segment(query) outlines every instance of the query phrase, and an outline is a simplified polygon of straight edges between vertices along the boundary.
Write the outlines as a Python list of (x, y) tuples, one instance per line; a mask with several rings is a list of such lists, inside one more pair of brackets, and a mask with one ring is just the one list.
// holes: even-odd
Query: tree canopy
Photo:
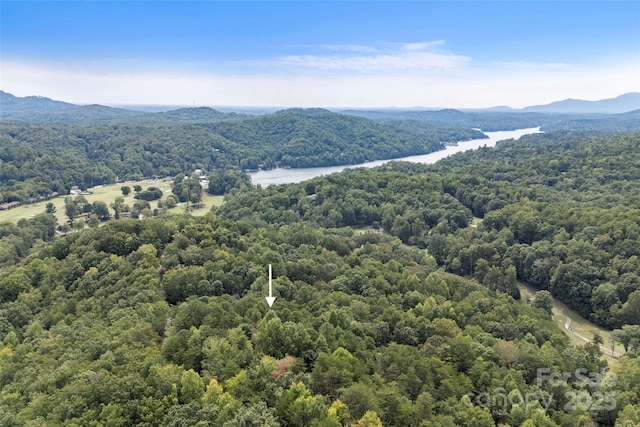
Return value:
[[(101, 225), (56, 236), (56, 220), (51, 212), (0, 226), (0, 426), (132, 425), (137, 426), (545, 426), (632, 425), (640, 414), (639, 322), (640, 288), (639, 133), (556, 132), (503, 143), (496, 148), (460, 154), (431, 166), (395, 162), (372, 170), (357, 169), (292, 185), (251, 187), (241, 175), (223, 172), (213, 177), (230, 186), (224, 205), (201, 217), (158, 212), (141, 219), (109, 219), (106, 205), (90, 204), (78, 196), (64, 205), (72, 221), (79, 211), (103, 216)], [(549, 315), (550, 295), (558, 297), (595, 322), (613, 329), (612, 336), (627, 352), (609, 368), (596, 342), (575, 347)], [(199, 176), (175, 173), (173, 198), (195, 203), (201, 192)], [(532, 302), (520, 296), (518, 280), (529, 282), (540, 290)], [(273, 266), (274, 307), (266, 305), (267, 265)], [(298, 113), (324, 120), (327, 113), (315, 110)], [(124, 196), (113, 204), (116, 214), (124, 205)]]

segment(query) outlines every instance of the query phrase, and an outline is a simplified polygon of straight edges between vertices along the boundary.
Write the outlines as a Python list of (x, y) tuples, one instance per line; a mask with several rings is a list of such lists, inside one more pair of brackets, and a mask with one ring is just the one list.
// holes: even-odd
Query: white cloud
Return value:
[(331, 45), (322, 47), (328, 50), (340, 52), (340, 54), (312, 54), (283, 56), (264, 61), (248, 61), (247, 64), (256, 65), (264, 68), (277, 67), (283, 67), (292, 71), (298, 70), (323, 72), (332, 71), (338, 71), (362, 73), (391, 73), (424, 72), (460, 68), (465, 66), (472, 60), (468, 57), (437, 49), (445, 44), (443, 40), (428, 42), (397, 44), (384, 44), (379, 47), (355, 45)]
[(445, 40), (439, 40), (435, 41), (427, 42), (409, 43), (403, 44), (402, 47), (404, 50), (413, 51), (420, 51), (439, 46), (443, 46), (445, 44)]
[(520, 61), (521, 62), (498, 62), (496, 66), (504, 68), (524, 71), (529, 70), (546, 70), (565, 71), (574, 72), (579, 70), (579, 68), (575, 66), (565, 63), (561, 63), (557, 62), (553, 63), (536, 63)]
[(384, 54), (360, 56), (329, 56), (301, 55), (281, 57), (274, 61), (275, 64), (292, 67), (323, 71), (330, 71), (339, 70), (365, 73), (406, 72), (415, 72), (455, 68), (463, 66), (469, 62), (469, 58), (463, 56), (430, 52), (411, 52), (399, 54)]
[(319, 48), (335, 51), (358, 52), (375, 53), (380, 50), (372, 46), (358, 45), (323, 45)]

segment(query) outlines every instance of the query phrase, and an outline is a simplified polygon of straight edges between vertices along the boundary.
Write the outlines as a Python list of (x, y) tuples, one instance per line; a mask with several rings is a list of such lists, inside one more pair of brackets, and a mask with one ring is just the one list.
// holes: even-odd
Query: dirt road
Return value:
[[(571, 318), (567, 315), (566, 315), (560, 310), (554, 310), (562, 315), (566, 318), (565, 325), (565, 329), (575, 336), (587, 342), (591, 342), (591, 340), (576, 332), (571, 328)], [(621, 354), (603, 346), (600, 346), (600, 349), (604, 354), (609, 355), (615, 358), (620, 358)]]

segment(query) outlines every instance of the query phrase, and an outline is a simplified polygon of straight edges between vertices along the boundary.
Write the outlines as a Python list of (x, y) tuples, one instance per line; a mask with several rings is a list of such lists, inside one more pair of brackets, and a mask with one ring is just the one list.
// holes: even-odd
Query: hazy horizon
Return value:
[[(297, 106), (277, 105), (254, 106), (246, 105), (201, 105), (196, 103), (188, 104), (141, 104), (137, 103), (127, 104), (101, 104), (93, 102), (94, 103), (72, 103), (70, 104), (81, 106), (101, 105), (113, 108), (119, 108), (146, 113), (163, 112), (180, 109), (191, 108), (209, 108), (224, 112), (231, 112), (251, 114), (264, 114), (292, 108), (301, 108)], [(452, 109), (464, 111), (490, 111), (494, 109), (498, 111), (503, 108), (512, 110), (516, 112), (527, 110), (513, 108), (507, 105), (496, 106), (481, 108), (471, 108), (427, 106), (419, 106), (399, 107), (393, 106), (379, 107), (353, 106), (339, 107), (325, 106), (321, 107), (311, 106), (302, 108), (321, 108), (336, 112), (351, 111), (438, 111), (448, 109)], [(605, 101), (609, 99), (593, 99), (589, 100), (577, 99), (552, 100), (552, 103), (567, 101)], [(53, 99), (37, 94), (31, 94), (19, 98), (41, 97), (56, 101), (70, 103), (63, 99)], [(629, 92), (610, 98), (616, 99), (622, 96), (634, 94), (640, 95), (640, 92)], [(540, 105), (530, 105), (525, 108), (536, 107)]]
[(452, 108), (467, 109), (506, 106), (517, 108), (568, 99), (601, 100), (640, 90), (640, 2), (627, 2), (165, 2), (1, 2), (1, 89), (17, 96), (37, 95), (77, 104), (185, 106), (216, 106), (226, 108), (324, 107), (334, 109), (359, 108)]

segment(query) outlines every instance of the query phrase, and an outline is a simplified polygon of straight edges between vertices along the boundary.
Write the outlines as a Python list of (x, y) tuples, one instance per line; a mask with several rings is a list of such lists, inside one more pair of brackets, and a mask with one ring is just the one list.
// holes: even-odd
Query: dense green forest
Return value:
[(267, 115), (206, 123), (172, 120), (187, 114), (194, 120), (204, 120), (200, 108), (164, 114), (165, 119), (67, 124), (37, 124), (22, 122), (0, 122), (0, 202), (23, 201), (54, 192), (65, 194), (75, 185), (83, 189), (120, 180), (156, 176), (174, 176), (180, 173), (190, 174), (196, 169), (211, 171), (215, 169), (249, 169), (281, 167), (301, 167), (355, 164), (370, 160), (393, 158), (441, 150), (444, 142), (485, 137), (482, 133), (469, 129), (446, 127), (433, 127), (428, 131), (413, 132), (361, 118), (333, 113), (323, 110), (287, 110)]
[[(548, 312), (468, 279), (442, 272), (433, 256), (388, 235), (374, 233), (356, 234), (349, 228), (328, 229), (312, 224), (267, 225), (210, 214), (200, 219), (188, 216), (111, 221), (106, 225), (52, 240), (53, 225), (45, 214), (3, 229), (3, 240), (23, 249), (19, 262), (1, 269), (0, 337), (0, 424), (4, 426), (68, 425), (213, 426), (495, 426), (579, 426), (636, 420), (640, 397), (636, 384), (640, 373), (633, 345), (608, 376), (613, 380), (584, 382), (577, 374), (564, 381), (551, 381), (538, 371), (600, 373), (607, 363), (600, 360), (598, 345), (571, 347), (566, 336), (551, 322)], [(276, 302), (270, 311), (265, 301), (267, 263), (274, 265)]]
[[(109, 221), (97, 227), (56, 238), (54, 216), (45, 213), (15, 224), (0, 224), (0, 420), (2, 426), (442, 426), (583, 426), (636, 426), (640, 421), (640, 288), (639, 133), (606, 133), (554, 132), (501, 143), (497, 148), (459, 154), (433, 165), (394, 163), (370, 170), (358, 169), (291, 185), (254, 188), (238, 173), (217, 173), (210, 192), (227, 192), (224, 205), (201, 218), (179, 215)], [(551, 319), (547, 290), (599, 324), (615, 329), (616, 341), (628, 351), (610, 367), (601, 359), (598, 342), (576, 347)], [(520, 278), (542, 289), (531, 302), (520, 297), (516, 283)], [(275, 305), (270, 309), (265, 301), (268, 263), (273, 265)]]
[(485, 131), (513, 130), (522, 128), (541, 127), (543, 131), (562, 130), (575, 131), (575, 130), (600, 132), (607, 131), (625, 131), (640, 130), (640, 110), (617, 114), (573, 113), (508, 112), (497, 112), (490, 111), (466, 112), (450, 109), (433, 111), (379, 111), (348, 110), (344, 112), (384, 123), (399, 123), (404, 127), (403, 122), (417, 123), (424, 126), (449, 126), (481, 129)]
[(438, 126), (453, 126), (469, 128), (477, 128), (487, 131), (512, 130), (516, 129), (537, 127), (563, 116), (537, 113), (526, 113), (484, 112), (480, 113), (464, 112), (454, 109), (439, 110), (393, 111), (375, 110), (371, 111), (363, 110), (347, 110), (345, 113), (367, 118), (373, 120), (382, 122), (399, 121), (405, 121), (420, 122)]
[[(315, 179), (296, 185), (270, 187), (242, 193), (230, 198), (220, 211), (233, 219), (249, 218), (269, 223), (312, 222), (326, 227), (373, 226), (399, 238), (405, 243), (426, 248), (447, 271), (466, 276), (472, 276), (517, 298), (516, 277), (551, 292), (586, 317), (606, 327), (618, 328), (627, 323), (640, 324), (640, 162), (639, 133), (594, 134), (562, 132), (527, 136), (516, 142), (504, 142), (496, 149), (484, 148), (475, 152), (459, 153), (433, 165), (393, 163), (372, 170), (362, 169)], [(484, 219), (478, 227), (469, 227), (473, 216)]]
[(640, 110), (635, 110), (630, 112), (625, 113), (605, 115), (601, 114), (569, 115), (549, 122), (543, 126), (543, 130), (547, 131), (554, 130), (569, 130), (592, 131), (602, 132), (603, 131), (631, 131), (640, 129)]

